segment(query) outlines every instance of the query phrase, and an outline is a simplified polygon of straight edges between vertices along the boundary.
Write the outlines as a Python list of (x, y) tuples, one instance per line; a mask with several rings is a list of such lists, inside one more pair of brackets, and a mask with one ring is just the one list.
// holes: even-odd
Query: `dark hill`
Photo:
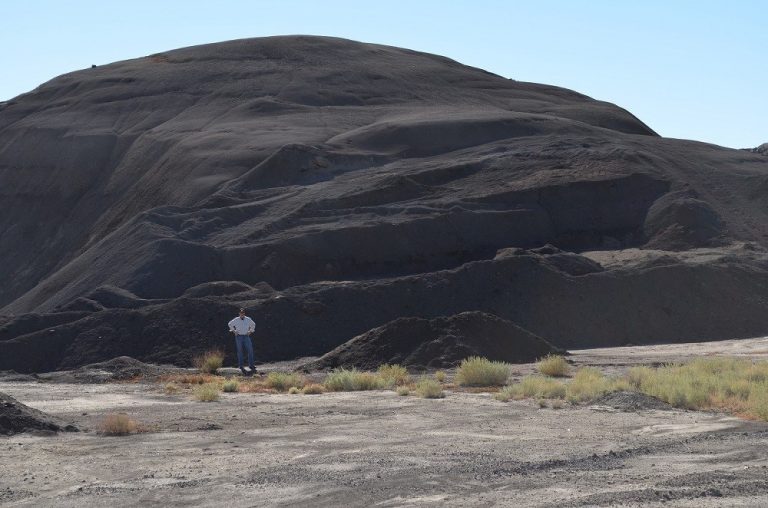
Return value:
[[(263, 361), (325, 352), (370, 329), (404, 316), (431, 318), (473, 310), (491, 312), (561, 346), (735, 337), (768, 333), (766, 258), (768, 167), (764, 156), (695, 142), (661, 138), (624, 109), (560, 88), (510, 80), (440, 57), (402, 49), (329, 38), (301, 36), (243, 40), (182, 49), (66, 74), (0, 106), (0, 314), (0, 369), (31, 370), (72, 367), (119, 356), (184, 363), (197, 351), (228, 340), (224, 324), (237, 306), (246, 305), (260, 324)], [(558, 249), (535, 251), (546, 243)]]

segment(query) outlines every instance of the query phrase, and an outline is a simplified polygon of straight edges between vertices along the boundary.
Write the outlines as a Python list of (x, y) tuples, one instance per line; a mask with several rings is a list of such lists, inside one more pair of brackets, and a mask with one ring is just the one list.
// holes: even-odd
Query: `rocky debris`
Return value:
[(758, 153), (764, 155), (768, 155), (768, 143), (764, 143), (759, 146), (755, 148), (748, 150), (754, 153)]
[(593, 406), (607, 406), (620, 411), (629, 412), (648, 410), (670, 410), (674, 408), (667, 403), (659, 399), (642, 393), (629, 391), (619, 391), (606, 394), (591, 402)]
[(0, 392), (0, 435), (12, 435), (27, 432), (77, 432), (78, 430), (74, 425), (67, 424), (56, 418), (25, 405), (8, 395)]
[(369, 331), (341, 345), (318, 359), (303, 366), (307, 370), (326, 369), (338, 367), (368, 369), (374, 369), (383, 364), (398, 364), (411, 368), (447, 368), (457, 366), (463, 359), (473, 356), (485, 357), (491, 360), (513, 363), (529, 363), (548, 354), (564, 352), (543, 339), (509, 322), (491, 314), (480, 312), (467, 312), (451, 316), (431, 319), (415, 318), (400, 318)]

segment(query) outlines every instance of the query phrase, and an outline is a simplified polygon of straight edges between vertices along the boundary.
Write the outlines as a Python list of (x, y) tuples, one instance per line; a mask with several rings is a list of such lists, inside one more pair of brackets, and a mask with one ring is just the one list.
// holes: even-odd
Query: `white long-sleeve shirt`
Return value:
[(230, 331), (235, 331), (237, 335), (249, 335), (255, 331), (255, 322), (251, 318), (246, 316), (242, 318), (238, 316), (230, 321), (228, 324)]

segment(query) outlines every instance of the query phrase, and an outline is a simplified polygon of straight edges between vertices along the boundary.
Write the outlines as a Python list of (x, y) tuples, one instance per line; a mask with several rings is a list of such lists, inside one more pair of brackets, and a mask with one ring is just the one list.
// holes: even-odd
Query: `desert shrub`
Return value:
[(540, 373), (547, 376), (558, 377), (564, 377), (568, 374), (570, 367), (566, 360), (563, 356), (550, 354), (541, 359), (537, 363), (537, 368)]
[(437, 370), (434, 375), (436, 380), (440, 383), (444, 383), (445, 382), (447, 378), (447, 373), (443, 370)]
[(220, 389), (218, 384), (214, 383), (204, 383), (206, 384), (199, 385), (194, 388), (193, 394), (195, 399), (202, 402), (211, 402), (219, 400), (219, 395)]
[(224, 355), (222, 351), (216, 350), (212, 350), (204, 353), (193, 360), (193, 365), (203, 373), (210, 374), (215, 374), (223, 365)]
[(109, 414), (104, 417), (99, 426), (100, 431), (103, 435), (114, 436), (119, 436), (132, 434), (138, 432), (140, 427), (138, 423), (130, 418), (125, 414), (119, 413), (121, 414)]
[(286, 391), (294, 387), (300, 389), (305, 385), (306, 381), (300, 374), (292, 372), (291, 373), (281, 372), (270, 372), (267, 376), (265, 383), (267, 387), (280, 391)]
[(411, 379), (406, 368), (397, 364), (393, 365), (385, 364), (378, 367), (378, 375), (381, 379), (384, 385), (388, 387), (401, 386), (410, 383)]
[(298, 394), (302, 392), (303, 391), (299, 388), (295, 386), (293, 386), (289, 388), (288, 393), (291, 394)]
[(597, 368), (591, 367), (585, 367), (578, 370), (567, 387), (567, 397), (569, 401), (578, 402), (592, 400), (606, 393), (614, 390), (614, 386), (612, 381), (604, 376)]
[(164, 392), (169, 395), (177, 394), (179, 391), (179, 387), (176, 383), (172, 382), (170, 382), (165, 384), (164, 388)]
[(538, 399), (537, 403), (540, 409), (541, 408), (545, 408), (549, 405), (548, 404), (546, 399)]
[(229, 393), (239, 392), (240, 385), (238, 381), (234, 380), (228, 380), (223, 383), (222, 388), (223, 391)]
[(319, 384), (314, 383), (306, 385), (302, 390), (302, 393), (306, 395), (322, 394), (325, 391), (323, 386)]
[(418, 396), (424, 398), (444, 398), (445, 396), (440, 383), (433, 379), (427, 378), (421, 378), (416, 384), (415, 391)]
[(551, 405), (552, 409), (562, 409), (564, 404), (562, 399), (554, 399), (553, 401), (552, 399)]
[(481, 357), (471, 357), (462, 361), (456, 373), (456, 383), (462, 386), (500, 386), (505, 384), (510, 372), (510, 364), (492, 361)]
[(410, 389), (406, 386), (401, 386), (397, 387), (396, 392), (399, 396), (408, 396), (410, 393)]
[(338, 368), (329, 373), (324, 382), (325, 388), (330, 391), (355, 391), (380, 389), (384, 387), (384, 383), (378, 375), (368, 372), (362, 372), (355, 369), (350, 369)]

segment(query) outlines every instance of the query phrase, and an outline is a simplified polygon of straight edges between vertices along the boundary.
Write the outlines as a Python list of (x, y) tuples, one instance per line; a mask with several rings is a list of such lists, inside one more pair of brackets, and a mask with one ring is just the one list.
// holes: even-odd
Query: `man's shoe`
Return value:
[(249, 375), (249, 372), (244, 368), (240, 368), (241, 371), (243, 376), (246, 377), (250, 376)]

